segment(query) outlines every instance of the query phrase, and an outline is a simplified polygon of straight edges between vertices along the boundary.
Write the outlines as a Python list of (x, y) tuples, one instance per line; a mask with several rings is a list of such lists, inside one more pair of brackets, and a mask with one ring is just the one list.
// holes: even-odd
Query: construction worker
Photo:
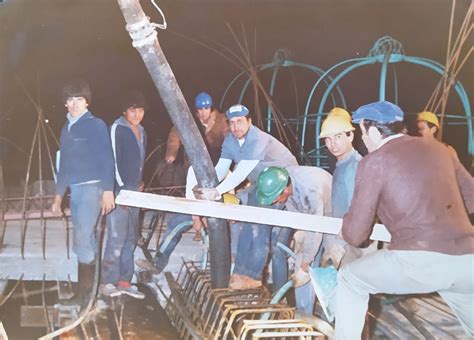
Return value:
[[(211, 96), (205, 92), (200, 92), (195, 98), (196, 117), (198, 118), (199, 128), (202, 133), (204, 139), (211, 159), (215, 165), (218, 161), (225, 136), (229, 133), (229, 127), (225, 115), (221, 113), (213, 107), (213, 101)], [(172, 164), (176, 159), (181, 145), (181, 141), (179, 135), (178, 130), (173, 126), (168, 136), (165, 160), (167, 164)], [(201, 240), (201, 233), (200, 231), (203, 226), (201, 218), (195, 216), (193, 219), (193, 227), (195, 230), (195, 235), (194, 240), (197, 241)], [(184, 167), (187, 170), (189, 166), (189, 161), (185, 156)]]
[[(422, 111), (417, 116), (417, 124), (418, 132), (422, 137), (427, 138), (434, 140), (437, 140), (439, 132), (440, 126), (439, 121), (437, 117), (434, 113), (427, 111)], [(445, 144), (448, 148), (451, 153), (457, 157), (457, 153), (453, 147), (447, 144)]]
[[(188, 172), (187, 191), (187, 197), (200, 199), (215, 200), (219, 199), (221, 195), (235, 188), (247, 179), (251, 184), (245, 192), (240, 197), (243, 204), (255, 205), (255, 184), (261, 170), (269, 166), (279, 166), (284, 167), (297, 165), (297, 160), (283, 144), (272, 136), (262, 131), (253, 125), (247, 108), (243, 105), (238, 104), (230, 107), (226, 113), (230, 128), (231, 134), (227, 135), (224, 141), (220, 158), (216, 166), (216, 173), (220, 183), (216, 188), (193, 188), (196, 182), (192, 168)], [(240, 232), (234, 270), (230, 283), (230, 287), (257, 287), (261, 285), (261, 279), (270, 244), (271, 226), (245, 224)], [(233, 162), (237, 166), (230, 175), (226, 177)]]
[[(321, 168), (306, 166), (291, 166), (286, 168), (276, 167), (268, 167), (260, 173), (257, 183), (256, 199), (259, 206), (279, 206), (278, 209), (309, 214), (331, 216), (331, 190), (332, 176)], [(281, 248), (277, 246), (277, 242), (287, 245), (291, 228), (272, 227), (272, 268), (273, 290), (277, 291), (288, 281), (286, 254)], [(302, 240), (295, 245), (295, 251), (297, 255), (297, 261), (296, 266), (306, 272), (313, 261), (322, 241), (322, 233), (304, 231), (297, 231), (294, 239)], [(296, 304), (299, 311), (305, 312), (308, 296), (306, 290), (301, 291), (301, 286), (295, 281), (296, 291)]]
[[(213, 107), (213, 101), (211, 96), (205, 92), (200, 92), (195, 98), (196, 117), (197, 117), (200, 124), (199, 128), (203, 130), (204, 134), (203, 134), (209, 153), (214, 164), (216, 164), (219, 158), (222, 145), (225, 137), (229, 132), (229, 127), (225, 115)], [(178, 131), (174, 125), (168, 136), (167, 146), (166, 150), (165, 159), (168, 164), (172, 163), (176, 160), (179, 149), (181, 145), (181, 142)], [(186, 162), (187, 166), (189, 166), (188, 160)]]
[(51, 209), (54, 214), (61, 215), (62, 198), (68, 187), (71, 192), (70, 204), (73, 227), (73, 250), (77, 256), (78, 262), (78, 291), (72, 298), (62, 303), (68, 305), (80, 305), (83, 309), (87, 304), (91, 295), (98, 251), (96, 236), (97, 226), (100, 222), (100, 215), (108, 214), (115, 206), (113, 193), (114, 185), (114, 159), (108, 130), (106, 124), (100, 119), (94, 116), (88, 109), (91, 99), (91, 93), (90, 86), (85, 81), (75, 80), (65, 85), (62, 91), (63, 100), (67, 109), (67, 120), (62, 129), (60, 138), (59, 165), (56, 186), (56, 194)]
[[(334, 108), (323, 122), (319, 138), (323, 139), (328, 150), (337, 159), (336, 166), (333, 176), (331, 200), (333, 217), (342, 218), (349, 209), (353, 194), (355, 183), (355, 178), (358, 165), (362, 157), (353, 147), (352, 143), (354, 138), (354, 128), (351, 123), (351, 118), (349, 114), (346, 110), (339, 108)], [(361, 256), (361, 253), (359, 249), (352, 247), (335, 235), (326, 234), (324, 237), (324, 246), (329, 255), (333, 246), (346, 248), (338, 253), (344, 256), (346, 262)], [(333, 263), (338, 267), (343, 258), (333, 259)], [(333, 251), (334, 255), (337, 252)]]
[[(139, 208), (119, 205), (107, 216), (107, 240), (103, 257), (102, 266), (101, 286), (99, 288), (99, 292), (107, 296), (118, 296), (122, 293), (138, 299), (143, 299), (145, 295), (130, 283), (134, 272), (134, 252), (138, 238)], [(131, 91), (124, 96), (122, 102), (122, 115), (111, 125), (111, 139), (115, 161), (115, 187), (117, 194), (121, 190), (143, 191), (142, 177), (145, 158), (147, 136), (141, 123), (148, 105), (142, 93), (137, 91)]]
[[(354, 128), (351, 123), (351, 117), (347, 111), (341, 108), (333, 108), (323, 122), (319, 138), (324, 139), (325, 144), (330, 153), (337, 158), (336, 168), (333, 174), (332, 180), (331, 203), (332, 211), (331, 216), (334, 217), (342, 218), (348, 210), (351, 203), (355, 181), (355, 176), (358, 164), (362, 156), (354, 149), (352, 144), (354, 137)], [(339, 266), (343, 259), (348, 262), (361, 256), (361, 252), (358, 248), (350, 246), (346, 242), (336, 235), (328, 234), (324, 234), (322, 243), (319, 249), (316, 259), (313, 261), (312, 266), (326, 265), (330, 258), (332, 265)], [(305, 314), (312, 315), (314, 310), (315, 294), (308, 274), (300, 272), (296, 272), (299, 278), (296, 282), (300, 281), (301, 286), (296, 289), (297, 301), (297, 309)], [(306, 267), (303, 267), (304, 271), (308, 271)], [(321, 255), (325, 259), (321, 261)], [(298, 298), (303, 295), (306, 298)]]
[(389, 102), (381, 101), (362, 106), (353, 113), (353, 122), (360, 125), (363, 139), (370, 153), (360, 161), (356, 177), (354, 195), (349, 211), (344, 217), (341, 234), (345, 241), (354, 246), (360, 246), (370, 235), (376, 214), (392, 235), (388, 249), (382, 249), (345, 265), (339, 270), (335, 292), (336, 339), (357, 339), (361, 337), (370, 294), (413, 294), (437, 292), (454, 311), (468, 336), (474, 336), (474, 317), (472, 310), (474, 299), (474, 282), (472, 274), (472, 266), (474, 262), (474, 231), (466, 211), (474, 212), (474, 180), (455, 157), (441, 143), (433, 143), (425, 139), (405, 135), (404, 114), (399, 107)]

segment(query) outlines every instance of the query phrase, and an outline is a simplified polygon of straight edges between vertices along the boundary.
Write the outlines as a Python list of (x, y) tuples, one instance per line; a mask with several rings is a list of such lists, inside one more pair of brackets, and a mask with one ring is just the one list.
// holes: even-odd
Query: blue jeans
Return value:
[[(171, 254), (181, 239), (183, 233), (191, 229), (192, 227), (192, 216), (183, 214), (177, 214), (169, 220), (167, 224), (167, 228), (161, 244), (160, 245), (160, 249), (158, 249), (153, 261), (154, 266), (158, 268), (162, 272), (167, 265)], [(188, 227), (183, 229), (172, 238), (164, 250), (161, 253), (160, 250), (167, 237), (171, 234), (174, 229), (183, 224), (184, 223), (189, 223)]]
[(107, 242), (105, 248), (102, 265), (102, 283), (109, 283), (116, 284), (120, 281), (130, 282), (133, 276), (134, 270), (134, 251), (136, 243), (138, 239), (138, 230), (139, 208), (123, 206), (117, 205), (115, 209), (107, 216)]
[(313, 286), (311, 280), (305, 284), (305, 285), (295, 288), (295, 296), (296, 308), (298, 312), (301, 312), (307, 315), (313, 315), (316, 297)]
[(264, 267), (266, 265), (269, 252), (272, 227), (267, 225), (245, 223), (242, 227), (238, 242), (236, 259), (233, 273), (247, 276), (257, 280), (261, 280)]
[(288, 280), (288, 272), (287, 253), (276, 245), (279, 242), (286, 246), (288, 245), (289, 237), (291, 230), (290, 228), (277, 227), (273, 227), (271, 235), (271, 243), (272, 247), (271, 251), (272, 255), (272, 270), (273, 292), (277, 292)]
[[(260, 281), (270, 252), (270, 246), (272, 245), (272, 263), (273, 281), (274, 289), (278, 289), (286, 283), (288, 279), (287, 272), (287, 261), (286, 256), (282, 250), (273, 247), (279, 241), (287, 246), (290, 229), (270, 226), (268, 225), (244, 223), (239, 237), (234, 269), (233, 273), (247, 276)], [(258, 206), (255, 200), (255, 188), (248, 194), (248, 206)], [(275, 205), (266, 208), (275, 209), (281, 209), (281, 206)]]
[(235, 259), (237, 253), (238, 247), (238, 243), (241, 231), (245, 223), (241, 222), (235, 222), (229, 225), (231, 236), (231, 256)]
[(103, 191), (99, 182), (86, 184), (71, 185), (71, 199), (70, 204), (73, 227), (73, 250), (77, 257), (79, 263), (90, 263), (94, 261), (97, 254), (97, 226), (100, 221), (101, 200)]

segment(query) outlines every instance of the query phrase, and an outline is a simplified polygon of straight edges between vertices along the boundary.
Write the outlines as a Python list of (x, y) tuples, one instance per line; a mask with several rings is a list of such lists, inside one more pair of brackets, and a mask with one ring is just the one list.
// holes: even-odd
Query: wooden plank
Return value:
[[(131, 191), (126, 190), (122, 190), (116, 199), (116, 204), (138, 207), (142, 208), (211, 217), (254, 223), (272, 225), (302, 230), (334, 234), (339, 234), (342, 224), (342, 219), (338, 218), (305, 214), (264, 208), (241, 205), (226, 204), (219, 202), (200, 200), (194, 200), (176, 197)], [(390, 242), (391, 236), (383, 224), (375, 224), (373, 231), (370, 237), (371, 239), (386, 242)]]

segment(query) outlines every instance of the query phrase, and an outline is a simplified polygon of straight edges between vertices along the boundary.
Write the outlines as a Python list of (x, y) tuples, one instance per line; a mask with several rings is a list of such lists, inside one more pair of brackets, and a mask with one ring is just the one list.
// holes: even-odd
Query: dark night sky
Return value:
[[(228, 84), (240, 70), (226, 59), (201, 44), (225, 46), (236, 55), (242, 56), (226, 24), (230, 24), (241, 38), (243, 26), (257, 64), (270, 62), (277, 48), (289, 48), (293, 60), (317, 66), (324, 69), (346, 59), (365, 56), (378, 38), (389, 35), (401, 42), (407, 55), (424, 57), (445, 63), (451, 4), (449, 0), (271, 0), (250, 1), (238, 0), (157, 0), (167, 18), (169, 30), (158, 32), (161, 45), (189, 104), (193, 104), (195, 93), (206, 90), (219, 100)], [(118, 4), (113, 0), (6, 0), (0, 7), (0, 133), (27, 151), (35, 125), (36, 112), (16, 79), (20, 79), (42, 107), (54, 132), (58, 135), (65, 118), (65, 111), (59, 95), (62, 84), (73, 77), (81, 77), (90, 81), (93, 91), (92, 112), (110, 123), (119, 113), (119, 100), (123, 91), (132, 88), (142, 89), (152, 105), (143, 122), (154, 144), (158, 138), (164, 139), (171, 123), (138, 53), (132, 46)], [(399, 105), (409, 113), (423, 109), (438, 80), (430, 70), (404, 64), (397, 67), (399, 82)], [(351, 111), (361, 105), (378, 99), (378, 77), (380, 65), (357, 70), (340, 83), (349, 107)], [(288, 74), (283, 72), (277, 86), (275, 99), (284, 112), (294, 111), (295, 99)], [(294, 72), (298, 80), (299, 106), (304, 108), (310, 87), (316, 80), (310, 73), (299, 70)], [(465, 153), (466, 136), (463, 129), (448, 132), (446, 140), (454, 145), (461, 154)], [(469, 95), (473, 93), (473, 61), (472, 56), (459, 77)], [(471, 1), (457, 1), (454, 32), (457, 32)], [(141, 0), (142, 6), (155, 23), (161, 21), (159, 14), (147, 0)], [(460, 113), (460, 102), (452, 93), (448, 113)], [(10, 152), (6, 158), (8, 165), (18, 158), (27, 159), (18, 152)], [(224, 110), (237, 99), (234, 94), (225, 105)], [(250, 98), (243, 101), (250, 106)], [(472, 35), (467, 45), (472, 45)], [(269, 77), (262, 75), (263, 81)], [(393, 96), (389, 90), (387, 97)]]

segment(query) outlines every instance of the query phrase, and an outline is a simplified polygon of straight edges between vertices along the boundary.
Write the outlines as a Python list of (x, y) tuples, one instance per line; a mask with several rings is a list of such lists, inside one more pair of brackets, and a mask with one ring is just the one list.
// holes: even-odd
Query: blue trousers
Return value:
[(245, 223), (242, 227), (238, 243), (234, 269), (233, 273), (248, 276), (256, 280), (261, 280), (262, 276), (263, 270), (267, 262), (269, 252), (272, 227), (267, 225)]
[(272, 250), (271, 248), (272, 260), (272, 279), (273, 283), (272, 287), (274, 292), (278, 291), (288, 280), (288, 270), (287, 253), (279, 247), (277, 245), (278, 242), (282, 243), (283, 245), (288, 246), (291, 229), (282, 227), (273, 227), (272, 232), (271, 238), (271, 242)]
[(161, 253), (158, 248), (156, 255), (153, 260), (153, 264), (162, 272), (167, 265), (171, 254), (174, 250), (181, 239), (183, 233), (191, 229), (192, 227), (192, 216), (183, 214), (177, 214), (168, 221), (166, 231), (163, 237), (163, 242), (159, 245), (161, 250), (163, 243), (172, 232), (176, 228), (184, 223), (189, 223), (189, 226), (185, 228), (180, 232), (174, 235), (174, 236), (167, 245), (165, 249)]
[(71, 200), (70, 204), (73, 227), (73, 250), (77, 257), (79, 263), (90, 263), (94, 261), (97, 254), (97, 226), (99, 223), (102, 195), (103, 191), (99, 182), (86, 184), (71, 185)]
[(139, 208), (122, 206), (118, 205), (107, 217), (107, 242), (105, 248), (102, 265), (102, 283), (109, 283), (116, 284), (120, 281), (125, 281), (130, 282), (133, 276), (134, 270), (134, 251), (138, 238), (138, 230)]
[[(277, 242), (287, 245), (291, 230), (288, 228), (275, 227), (267, 225), (244, 223), (239, 237), (235, 262), (234, 273), (248, 276), (256, 280), (262, 280), (263, 271), (266, 265), (270, 251), (272, 254), (272, 266), (273, 290), (276, 291), (287, 282), (288, 278), (287, 258), (285, 252), (276, 246)], [(248, 206), (258, 206), (255, 199), (255, 188), (248, 193)], [(281, 206), (274, 205), (267, 208), (276, 209), (281, 209)]]

